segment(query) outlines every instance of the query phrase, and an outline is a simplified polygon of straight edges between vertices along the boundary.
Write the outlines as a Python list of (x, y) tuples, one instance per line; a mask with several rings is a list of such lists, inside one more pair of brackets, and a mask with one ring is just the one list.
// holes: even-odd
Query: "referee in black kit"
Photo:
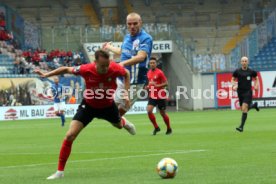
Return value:
[[(240, 105), (242, 113), (241, 123), (239, 127), (236, 128), (237, 131), (242, 132), (243, 132), (244, 125), (247, 118), (247, 114), (250, 109), (255, 108), (258, 112), (259, 110), (258, 105), (256, 101), (253, 105), (252, 102), (252, 79), (255, 78), (256, 80), (254, 86), (254, 90), (258, 90), (259, 85), (259, 81), (257, 76), (257, 72), (248, 68), (248, 58), (244, 56), (244, 57), (241, 58), (241, 68), (235, 70), (232, 77), (232, 86), (233, 90), (237, 90)], [(236, 80), (238, 81), (238, 85), (236, 84)]]

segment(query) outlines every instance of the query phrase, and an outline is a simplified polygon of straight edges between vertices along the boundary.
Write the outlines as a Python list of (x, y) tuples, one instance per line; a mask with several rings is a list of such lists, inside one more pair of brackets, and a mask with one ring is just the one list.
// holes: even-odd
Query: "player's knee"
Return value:
[(152, 111), (148, 111), (147, 114), (149, 115), (153, 115), (153, 111), (151, 110)]
[(246, 109), (242, 110), (243, 113), (247, 113), (248, 111), (248, 109)]
[(76, 139), (76, 135), (72, 133), (67, 133), (65, 137), (66, 140), (69, 141), (74, 141)]
[(243, 113), (247, 113), (248, 112), (248, 108), (246, 107), (242, 107), (242, 111)]
[(147, 107), (147, 113), (149, 114), (153, 112), (153, 108)]

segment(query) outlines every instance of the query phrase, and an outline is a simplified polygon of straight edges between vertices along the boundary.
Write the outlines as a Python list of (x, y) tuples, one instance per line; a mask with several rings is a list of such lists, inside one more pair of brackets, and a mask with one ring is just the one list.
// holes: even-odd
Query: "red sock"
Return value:
[(164, 121), (167, 127), (167, 129), (168, 129), (172, 128), (170, 126), (170, 122), (169, 118), (167, 114), (163, 114), (165, 115), (162, 115)]
[(123, 128), (125, 126), (126, 122), (125, 118), (121, 117), (121, 121)]
[(152, 123), (155, 128), (158, 128), (158, 123), (157, 125), (156, 119), (153, 113), (148, 113), (148, 116)]
[(68, 159), (70, 155), (71, 151), (72, 144), (73, 142), (65, 140), (64, 140), (61, 147), (60, 152), (58, 166), (58, 171), (64, 171), (65, 166)]

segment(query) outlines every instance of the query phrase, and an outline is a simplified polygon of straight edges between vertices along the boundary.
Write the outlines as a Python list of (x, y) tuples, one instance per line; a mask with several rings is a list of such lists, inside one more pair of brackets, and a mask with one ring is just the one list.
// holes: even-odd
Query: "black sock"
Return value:
[(240, 127), (243, 128), (246, 120), (247, 118), (247, 113), (242, 113), (242, 118)]
[(252, 103), (254, 104), (249, 105), (248, 111), (253, 108), (254, 109), (256, 109), (257, 105), (257, 103)]

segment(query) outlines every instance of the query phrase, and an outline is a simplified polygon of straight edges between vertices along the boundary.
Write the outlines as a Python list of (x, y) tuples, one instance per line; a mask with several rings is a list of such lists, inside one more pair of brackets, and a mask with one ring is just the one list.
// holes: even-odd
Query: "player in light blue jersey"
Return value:
[[(129, 33), (125, 36), (121, 48), (114, 47), (111, 42), (105, 43), (103, 46), (103, 48), (112, 52), (116, 54), (121, 54), (121, 60), (120, 64), (129, 70), (131, 79), (131, 84), (136, 86), (129, 89), (135, 89), (136, 92), (143, 88), (147, 80), (148, 63), (151, 56), (152, 48), (153, 41), (151, 36), (142, 28), (142, 20), (140, 15), (136, 13), (130, 13), (126, 19), (127, 28)], [(125, 106), (124, 102), (124, 98), (120, 92), (121, 89), (124, 89), (123, 82), (120, 80), (118, 80), (117, 85), (118, 85), (117, 90), (115, 94), (115, 101), (118, 105), (121, 115), (124, 115), (128, 110)], [(134, 103), (137, 99), (137, 93), (133, 93), (133, 99), (130, 100)]]
[(63, 126), (64, 126), (65, 122), (65, 117), (64, 113), (65, 107), (65, 100), (63, 95), (62, 94), (62, 86), (59, 82), (59, 78), (57, 77), (55, 77), (54, 80), (54, 84), (52, 86), (52, 91), (54, 99), (54, 104), (55, 114), (58, 116), (60, 116), (62, 124), (60, 125)]

